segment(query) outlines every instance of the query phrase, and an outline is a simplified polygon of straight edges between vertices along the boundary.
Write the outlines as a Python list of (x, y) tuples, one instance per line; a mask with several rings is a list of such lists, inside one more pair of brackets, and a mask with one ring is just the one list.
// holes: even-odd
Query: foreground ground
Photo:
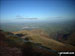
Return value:
[(53, 38), (51, 38), (45, 33), (43, 32), (45, 31), (39, 30), (34, 30), (28, 31), (26, 30), (15, 32), (10, 33), (12, 32), (5, 32), (1, 30), (0, 31), (0, 55), (3, 56), (58, 56), (58, 52), (61, 51), (75, 51), (75, 47), (69, 44), (65, 44), (52, 39)]

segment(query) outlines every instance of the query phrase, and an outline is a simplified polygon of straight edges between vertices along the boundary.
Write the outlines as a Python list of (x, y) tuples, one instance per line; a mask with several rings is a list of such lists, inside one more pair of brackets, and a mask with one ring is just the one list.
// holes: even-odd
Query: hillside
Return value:
[(38, 43), (34, 43), (29, 40), (29, 38), (26, 38), (25, 40), (20, 37), (19, 37), (16, 35), (10, 32), (7, 32), (0, 30), (0, 55), (3, 56), (51, 56), (49, 55), (53, 56), (57, 56), (56, 52), (52, 51), (52, 50), (47, 48), (47, 47), (42, 46)]
[(75, 51), (75, 47), (71, 45), (62, 43), (52, 39), (42, 30), (29, 30), (31, 31), (25, 30), (16, 32), (12, 32), (11, 34), (11, 32), (7, 32), (0, 30), (0, 55), (3, 56), (58, 56), (58, 51)]
[[(42, 45), (57, 51), (75, 51), (75, 49), (72, 45), (68, 44), (65, 44), (52, 39), (52, 38), (47, 35), (43, 30), (32, 30), (30, 31), (24, 30), (22, 31), (14, 32), (14, 34), (18, 34), (22, 33), (23, 34), (28, 34), (26, 35), (30, 37), (29, 38), (32, 42), (36, 43), (40, 43)], [(24, 38), (24, 37), (23, 36), (23, 38)]]

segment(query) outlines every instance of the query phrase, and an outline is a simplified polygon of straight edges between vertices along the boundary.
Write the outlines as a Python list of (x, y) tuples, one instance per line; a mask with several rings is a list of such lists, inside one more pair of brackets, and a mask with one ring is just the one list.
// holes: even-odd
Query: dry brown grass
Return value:
[[(65, 44), (57, 41), (50, 38), (50, 39), (47, 37), (46, 37), (48, 35), (41, 30), (33, 30), (29, 31), (25, 30), (21, 30), (23, 31), (13, 32), (15, 34), (20, 33), (24, 34), (28, 34), (29, 37), (30, 35), (30, 40), (31, 38), (33, 42), (36, 43), (40, 43), (44, 46), (45, 46), (54, 50), (61, 51), (75, 51), (75, 47), (68, 44)], [(46, 35), (46, 36), (45, 36), (45, 35)]]

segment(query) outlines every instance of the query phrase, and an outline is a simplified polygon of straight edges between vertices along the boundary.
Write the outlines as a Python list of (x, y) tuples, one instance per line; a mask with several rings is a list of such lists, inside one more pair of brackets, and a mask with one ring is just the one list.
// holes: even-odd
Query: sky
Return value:
[(36, 21), (45, 20), (56, 21), (60, 20), (58, 21), (62, 20), (66, 20), (75, 19), (75, 0), (0, 0), (0, 5), (1, 3), (0, 8), (1, 6), (0, 10), (1, 16), (0, 15), (1, 20), (0, 18), (1, 22), (21, 22), (19, 21), (23, 22), (21, 21), (32, 20), (38, 20)]

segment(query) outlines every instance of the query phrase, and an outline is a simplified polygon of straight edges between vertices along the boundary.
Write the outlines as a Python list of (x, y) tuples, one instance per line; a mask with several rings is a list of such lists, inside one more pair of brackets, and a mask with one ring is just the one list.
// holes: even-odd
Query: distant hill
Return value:
[(74, 44), (75, 40), (75, 32), (73, 30), (72, 32), (64, 33), (56, 33), (55, 38), (52, 39), (54, 39), (61, 42), (69, 44), (75, 46), (75, 42)]
[(74, 32), (69, 36), (68, 37), (68, 38), (65, 42), (74, 46), (75, 46), (75, 32)]

